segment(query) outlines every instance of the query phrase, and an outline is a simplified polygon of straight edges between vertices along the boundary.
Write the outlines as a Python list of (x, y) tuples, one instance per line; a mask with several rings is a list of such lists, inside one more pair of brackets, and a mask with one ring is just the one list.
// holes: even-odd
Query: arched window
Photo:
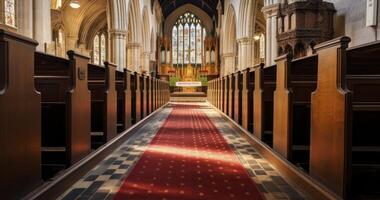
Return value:
[(93, 63), (97, 65), (104, 65), (104, 63), (107, 59), (107, 38), (105, 33), (104, 32), (100, 32), (94, 37), (93, 44)]
[(180, 66), (180, 65), (189, 64), (197, 65), (202, 63), (203, 47), (204, 40), (206, 35), (206, 31), (203, 27), (202, 22), (193, 14), (188, 12), (178, 18), (177, 21), (173, 27), (172, 32), (172, 51), (173, 65)]
[(184, 41), (183, 36), (184, 35), (183, 32), (183, 27), (181, 23), (178, 28), (178, 42), (179, 40), (178, 45), (178, 64), (183, 64), (183, 52), (184, 54), (183, 49), (184, 49), (183, 42)]
[(9, 26), (16, 27), (16, 0), (4, 0), (4, 24)]
[(196, 61), (196, 33), (195, 26), (193, 23), (190, 28), (190, 63), (195, 63)]
[(196, 45), (197, 56), (196, 57), (196, 62), (197, 64), (201, 64), (202, 63), (202, 59), (203, 45), (204, 45), (203, 43), (204, 39), (202, 37), (202, 28), (200, 24), (198, 24), (196, 28), (197, 29), (196, 34), (197, 39), (196, 42), (198, 44), (203, 44), (201, 45)]
[(101, 40), (100, 47), (100, 61), (101, 63), (100, 62), (101, 66), (106, 60), (106, 38), (104, 34), (105, 33), (101, 34), (101, 37), (100, 42)]
[[(172, 31), (172, 50), (173, 52), (177, 52), (178, 48), (178, 34), (177, 27), (174, 27)], [(173, 53), (172, 56), (172, 60), (173, 64), (177, 64), (178, 62), (177, 57), (177, 53)]]
[(189, 55), (190, 48), (189, 41), (189, 25), (186, 23), (184, 27), (184, 63), (187, 64), (189, 63), (190, 56)]
[(100, 41), (99, 35), (96, 35), (94, 39), (93, 46), (93, 63), (98, 64), (100, 64), (100, 51), (99, 47)]

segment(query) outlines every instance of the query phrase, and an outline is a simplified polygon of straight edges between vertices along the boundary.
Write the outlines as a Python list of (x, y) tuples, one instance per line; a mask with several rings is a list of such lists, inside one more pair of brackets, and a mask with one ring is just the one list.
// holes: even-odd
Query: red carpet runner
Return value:
[(114, 199), (119, 200), (123, 199), (128, 200), (194, 200), (198, 199), (219, 200), (229, 199), (244, 200), (259, 200), (264, 199), (234, 153), (205, 113), (199, 110), (200, 106), (182, 105), (176, 105), (172, 112), (142, 156), (140, 160), (126, 179), (120, 190), (116, 195)]

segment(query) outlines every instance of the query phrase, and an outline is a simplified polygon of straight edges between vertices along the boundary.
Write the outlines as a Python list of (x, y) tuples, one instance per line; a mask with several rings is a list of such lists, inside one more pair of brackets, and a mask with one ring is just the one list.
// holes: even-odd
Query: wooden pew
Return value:
[(379, 181), (380, 177), (380, 137), (378, 133), (380, 129), (379, 125), (380, 113), (380, 50), (380, 42), (376, 42), (347, 49), (347, 66), (346, 81), (347, 87), (352, 93), (351, 116), (348, 120), (352, 120), (351, 133), (352, 148), (346, 151), (351, 151), (351, 165), (349, 171), (353, 172), (351, 177), (352, 186), (348, 190), (350, 196), (372, 199), (378, 198), (380, 195), (379, 189), (380, 185)]
[(343, 37), (317, 45), (316, 49), (318, 56), (318, 78), (317, 89), (312, 95), (312, 108), (311, 129), (310, 172), (311, 176), (320, 181), (335, 192), (342, 197), (346, 197), (349, 183), (349, 166), (350, 160), (349, 151), (350, 143), (349, 139), (351, 134), (349, 106), (351, 99), (351, 94), (347, 89), (345, 80), (346, 62), (346, 49), (350, 40), (349, 38)]
[(235, 82), (234, 80), (234, 121), (239, 124), (241, 125), (242, 119), (242, 109), (242, 95), (241, 91), (242, 87), (242, 75), (240, 71), (233, 74)]
[(117, 95), (117, 133), (119, 133), (123, 132), (126, 128), (127, 126), (125, 120), (125, 97), (124, 93), (125, 89), (124, 77), (124, 73), (120, 71), (116, 71), (116, 80), (115, 80)]
[(211, 96), (212, 94), (211, 99), (212, 105), (216, 106), (215, 105), (216, 92), (215, 89), (215, 78), (212, 82), (212, 87)]
[(157, 98), (158, 103), (158, 107), (161, 107), (162, 105), (162, 80), (158, 79), (157, 84), (157, 93), (158, 93), (157, 97), (158, 99)]
[(142, 87), (142, 105), (141, 111), (142, 115), (141, 117), (142, 119), (146, 117), (148, 113), (147, 114), (148, 102), (148, 77), (146, 75), (142, 75), (141, 81)]
[(223, 100), (224, 104), (223, 105), (223, 111), (226, 115), (228, 112), (228, 77), (223, 77), (223, 92), (224, 90)]
[(228, 83), (229, 87), (228, 92), (228, 115), (232, 120), (234, 117), (234, 89), (235, 89), (234, 85), (235, 85), (234, 81), (234, 77), (231, 73), (231, 75), (228, 75)]
[(223, 109), (222, 103), (223, 101), (223, 89), (222, 78), (218, 78), (217, 81), (217, 85), (218, 89), (217, 90), (218, 100), (217, 105), (216, 103), (218, 109), (221, 110)]
[(155, 88), (154, 84), (155, 80), (156, 79), (152, 77), (150, 80), (149, 101), (149, 113), (155, 112), (154, 111), (155, 109), (154, 106), (155, 101), (154, 103)]
[(242, 123), (242, 127), (252, 133), (253, 133), (253, 119), (254, 115), (253, 110), (254, 100), (253, 96), (254, 84), (254, 69), (249, 68), (242, 71), (242, 88), (241, 92), (242, 98), (242, 105), (241, 103), (242, 109), (241, 107), (242, 113), (242, 120), (241, 118)]
[(41, 142), (41, 95), (35, 91), (33, 76), (34, 74), (34, 53), (37, 42), (19, 35), (2, 30), (0, 30), (0, 113), (0, 158), (0, 164), (1, 168), (0, 173), (0, 185), (1, 195), (3, 199), (20, 199), (41, 183), (41, 150), (40, 146)]
[(254, 121), (253, 128), (253, 132), (256, 137), (261, 140), (263, 140), (264, 136), (264, 121), (263, 116), (264, 118), (263, 98), (264, 94), (263, 87), (263, 82), (264, 84), (263, 77), (264, 65), (262, 62), (260, 65), (256, 65), (254, 68), (254, 73), (253, 78), (254, 76), (253, 105), (253, 117)]
[(41, 137), (42, 155), (42, 175), (43, 179), (48, 179), (54, 176), (55, 174), (80, 160), (90, 152), (90, 124), (91, 120), (90, 113), (90, 93), (87, 86), (87, 65), (89, 58), (76, 54), (72, 51), (68, 52), (69, 60), (41, 53), (35, 53), (35, 79), (36, 89), (41, 92), (42, 122), (42, 133)]
[(158, 91), (158, 79), (155, 79), (155, 110), (159, 109), (159, 105), (158, 100), (159, 96)]
[(133, 76), (129, 70), (125, 69), (124, 68), (124, 72), (117, 71), (117, 79), (116, 83), (118, 95), (118, 124), (122, 125), (118, 127), (118, 131), (119, 133), (131, 127), (132, 125), (133, 118), (132, 113), (132, 103), (133, 99), (132, 90), (132, 76)]
[[(276, 65), (262, 68), (261, 76), (262, 83), (257, 84), (255, 90), (259, 91), (263, 91), (262, 94), (262, 98), (257, 100), (257, 105), (255, 100), (255, 109), (262, 110), (262, 116), (259, 116), (260, 120), (255, 117), (255, 123), (262, 120), (262, 132), (261, 139), (268, 145), (272, 147), (273, 145), (273, 107), (274, 91), (276, 87)], [(261, 78), (259, 77), (254, 77), (257, 78)]]
[(106, 143), (115, 137), (117, 133), (117, 95), (115, 79), (116, 73), (116, 66), (107, 62), (106, 62), (104, 67), (92, 64), (88, 64), (88, 87), (91, 92), (91, 134), (92, 148), (95, 149), (102, 145)]
[[(363, 198), (378, 198), (380, 163), (379, 157), (380, 153), (380, 137), (375, 133), (379, 131), (378, 121), (380, 114), (380, 97), (378, 92), (380, 88), (380, 60), (379, 56), (380, 50), (380, 42), (373, 43), (347, 49), (350, 38), (342, 37), (319, 45), (316, 49), (319, 57), (318, 62), (318, 87), (312, 97), (312, 117), (311, 156), (310, 171), (311, 175), (322, 182), (342, 197)], [(331, 153), (321, 160), (322, 155), (327, 152)], [(323, 113), (331, 113), (328, 115), (322, 116)]]
[(277, 65), (276, 85), (276, 89), (274, 93), (274, 109), (273, 146), (275, 150), (298, 166), (308, 171), (309, 163), (310, 135), (310, 119), (311, 93), (316, 89), (318, 57), (316, 55), (296, 60), (294, 60), (290, 54), (279, 57), (276, 61)]
[(134, 77), (134, 88), (133, 86), (134, 97), (133, 106), (132, 106), (134, 109), (132, 113), (135, 113), (134, 118), (134, 122), (132, 123), (136, 123), (139, 122), (142, 118), (142, 99), (141, 82), (141, 76), (139, 73), (135, 72)]

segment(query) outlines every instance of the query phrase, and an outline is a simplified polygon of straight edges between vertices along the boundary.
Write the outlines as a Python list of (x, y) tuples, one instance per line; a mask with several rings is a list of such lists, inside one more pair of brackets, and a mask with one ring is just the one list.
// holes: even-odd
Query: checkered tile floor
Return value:
[[(117, 150), (109, 156), (68, 190), (57, 199), (72, 200), (92, 199), (96, 200), (111, 199), (117, 193), (123, 182), (139, 159), (142, 154), (172, 110), (170, 104), (140, 129), (125, 143)], [(213, 121), (229, 145), (233, 149), (250, 176), (256, 183), (261, 191), (267, 199), (304, 199), (304, 197), (291, 186), (284, 179), (269, 163), (258, 154), (254, 148), (250, 146), (248, 142), (236, 133), (232, 129), (219, 114), (205, 103), (201, 103), (200, 109), (207, 114), (209, 118)]]

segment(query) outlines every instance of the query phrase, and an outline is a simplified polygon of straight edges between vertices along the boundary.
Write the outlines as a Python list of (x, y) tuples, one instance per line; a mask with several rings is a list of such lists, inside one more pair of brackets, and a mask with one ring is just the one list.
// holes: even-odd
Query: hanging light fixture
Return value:
[(78, 9), (80, 6), (80, 4), (78, 0), (71, 0), (70, 2), (70, 6), (75, 9)]

